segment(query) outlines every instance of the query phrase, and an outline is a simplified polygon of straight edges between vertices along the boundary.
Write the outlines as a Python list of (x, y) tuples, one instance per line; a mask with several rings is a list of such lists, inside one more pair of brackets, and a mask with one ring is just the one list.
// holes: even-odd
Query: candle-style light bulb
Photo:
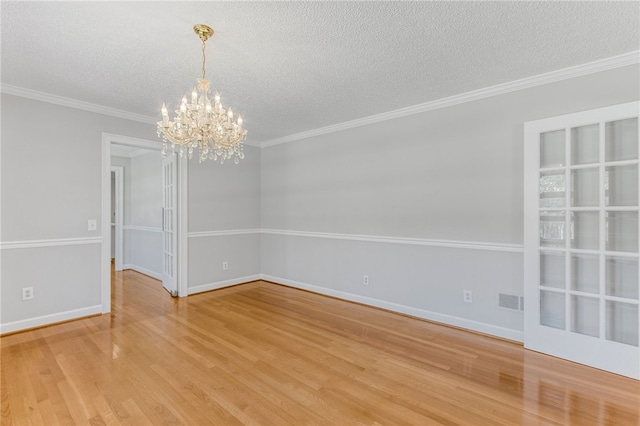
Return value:
[(227, 113), (229, 120), (232, 120), (233, 118), (233, 112), (231, 108), (229, 108)]
[(195, 105), (197, 104), (197, 92), (196, 87), (194, 87), (192, 93), (192, 104)]
[(241, 115), (239, 115), (237, 121), (238, 126), (241, 128), (243, 123), (243, 120)]
[(180, 117), (182, 122), (184, 122), (186, 118), (187, 102), (186, 97), (184, 97), (183, 96), (182, 101), (180, 108)]
[(165, 103), (162, 104), (162, 110), (161, 108), (163, 126), (166, 127), (168, 126), (168, 112)]

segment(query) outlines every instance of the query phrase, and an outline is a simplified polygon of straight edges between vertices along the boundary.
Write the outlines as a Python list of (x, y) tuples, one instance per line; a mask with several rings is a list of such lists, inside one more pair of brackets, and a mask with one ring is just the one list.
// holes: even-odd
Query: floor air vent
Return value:
[(499, 307), (513, 310), (524, 311), (524, 298), (516, 295), (512, 295), (501, 293), (499, 293)]

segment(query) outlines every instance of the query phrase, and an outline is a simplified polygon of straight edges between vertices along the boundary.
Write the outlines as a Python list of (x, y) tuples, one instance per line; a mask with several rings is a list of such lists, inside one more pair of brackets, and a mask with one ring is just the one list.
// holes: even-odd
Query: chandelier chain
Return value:
[(205, 68), (206, 63), (205, 46), (205, 42), (203, 39), (202, 44), (202, 78), (205, 79), (206, 77), (206, 66)]

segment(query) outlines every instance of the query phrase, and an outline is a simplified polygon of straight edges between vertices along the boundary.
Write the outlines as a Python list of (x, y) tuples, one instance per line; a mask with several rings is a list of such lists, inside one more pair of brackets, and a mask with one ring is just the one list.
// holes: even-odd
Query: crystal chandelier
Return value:
[(202, 41), (202, 78), (199, 79), (191, 94), (191, 102), (187, 101), (187, 96), (183, 97), (179, 108), (175, 112), (175, 121), (170, 121), (166, 105), (162, 104), (162, 121), (157, 122), (157, 128), (158, 138), (162, 134), (163, 147), (161, 153), (166, 157), (169, 147), (174, 151), (179, 150), (180, 157), (184, 157), (186, 151), (188, 158), (192, 158), (194, 148), (198, 148), (200, 162), (209, 159), (222, 163), (226, 160), (233, 158), (236, 165), (244, 158), (243, 143), (247, 135), (247, 130), (243, 128), (243, 121), (240, 115), (235, 116), (231, 108), (225, 109), (220, 101), (220, 95), (216, 92), (213, 100), (210, 99), (210, 81), (206, 79), (205, 63), (206, 65), (205, 46), (206, 40), (214, 34), (213, 30), (205, 25), (199, 24), (194, 26), (194, 31)]

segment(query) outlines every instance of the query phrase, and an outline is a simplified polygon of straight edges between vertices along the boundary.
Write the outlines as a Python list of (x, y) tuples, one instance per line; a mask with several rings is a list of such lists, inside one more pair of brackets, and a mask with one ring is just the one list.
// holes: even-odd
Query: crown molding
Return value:
[[(245, 145), (263, 148), (344, 130), (417, 114), (516, 91), (578, 77), (617, 68), (640, 63), (640, 49), (620, 55), (596, 61), (492, 86), (461, 94), (354, 120), (264, 141), (243, 142)], [(51, 94), (2, 83), (0, 87), (0, 92), (8, 94), (83, 110), (149, 124), (156, 124), (156, 118)]]
[(353, 128), (439, 109), (503, 94), (578, 77), (617, 68), (640, 63), (640, 51), (633, 51), (624, 54), (588, 63), (562, 69), (480, 89), (465, 93), (391, 111), (337, 124), (264, 141), (259, 145), (263, 148)]
[[(35, 100), (101, 114), (148, 124), (152, 124), (155, 126), (157, 122), (157, 118), (152, 117), (91, 103), (38, 91), (17, 86), (1, 83), (0, 86), (0, 92), (7, 94)], [(245, 140), (244, 145), (256, 147), (261, 147), (260, 142), (246, 142)]]
[(12, 95), (54, 104), (120, 118), (139, 122), (147, 124), (156, 124), (156, 119), (151, 117), (122, 110), (82, 101), (57, 95), (50, 94), (38, 91), (17, 86), (9, 85), (4, 83), (0, 85), (0, 92)]

